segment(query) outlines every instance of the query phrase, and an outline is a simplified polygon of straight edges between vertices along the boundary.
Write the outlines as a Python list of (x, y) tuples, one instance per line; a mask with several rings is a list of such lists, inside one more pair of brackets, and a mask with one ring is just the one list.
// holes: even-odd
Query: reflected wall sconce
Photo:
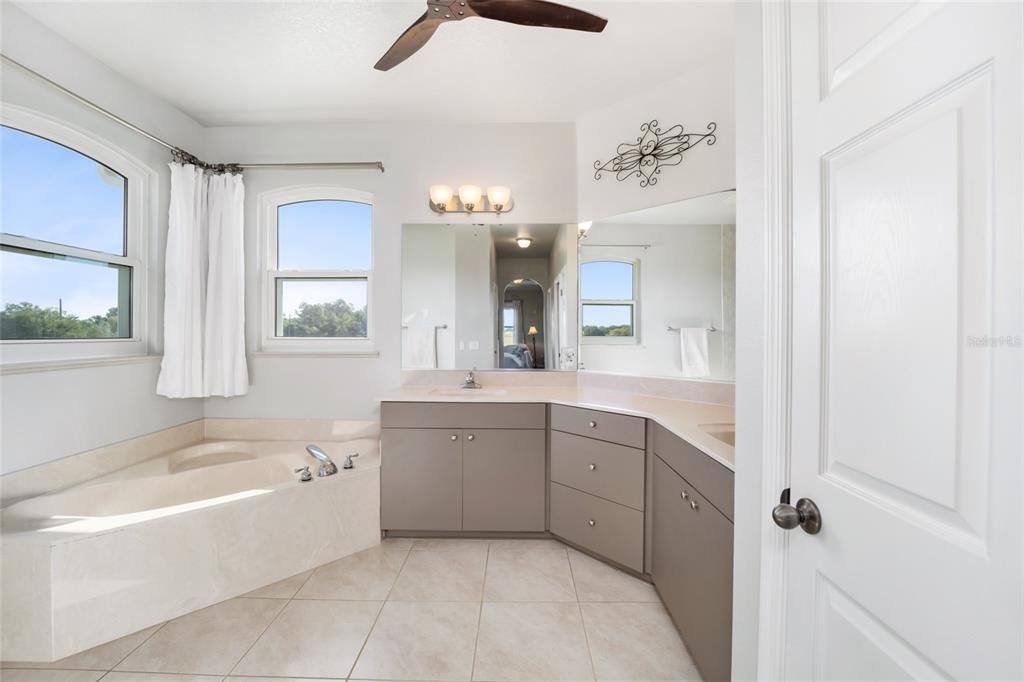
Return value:
[(458, 188), (457, 192), (447, 185), (433, 185), (429, 189), (431, 210), (439, 214), (458, 213), (466, 214), (481, 213), (501, 214), (510, 211), (514, 207), (510, 188), (505, 186), (496, 186), (488, 187), (485, 192), (480, 186), (472, 185), (464, 185)]

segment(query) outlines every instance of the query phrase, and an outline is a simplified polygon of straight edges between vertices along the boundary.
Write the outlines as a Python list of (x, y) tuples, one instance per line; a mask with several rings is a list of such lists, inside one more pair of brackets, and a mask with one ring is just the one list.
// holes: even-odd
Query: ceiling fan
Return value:
[(607, 20), (587, 12), (544, 0), (427, 0), (427, 10), (422, 17), (404, 32), (373, 68), (386, 72), (404, 61), (424, 46), (441, 24), (465, 19), (473, 16), (528, 26), (549, 27), (601, 33), (607, 24)]

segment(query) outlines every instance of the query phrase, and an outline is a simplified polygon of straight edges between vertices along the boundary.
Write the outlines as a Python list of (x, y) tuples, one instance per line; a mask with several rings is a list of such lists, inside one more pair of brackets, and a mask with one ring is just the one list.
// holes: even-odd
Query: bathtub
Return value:
[[(4, 660), (53, 661), (379, 544), (379, 440), (370, 439), (339, 442), (317, 441), (340, 467), (337, 475), (316, 478), (317, 462), (304, 451), (305, 441), (209, 440), (149, 459), (64, 490), (18, 502), (0, 512), (2, 535), (3, 628), (0, 655)], [(294, 469), (309, 465), (315, 479), (301, 483)], [(359, 452), (354, 470), (340, 469), (346, 455)]]

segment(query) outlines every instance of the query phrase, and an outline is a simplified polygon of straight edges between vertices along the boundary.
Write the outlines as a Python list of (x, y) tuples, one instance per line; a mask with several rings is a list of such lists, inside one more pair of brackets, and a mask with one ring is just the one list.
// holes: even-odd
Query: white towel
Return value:
[(706, 328), (701, 327), (683, 328), (679, 331), (680, 340), (681, 368), (683, 376), (690, 377), (705, 377), (709, 375), (710, 369), (708, 346), (708, 333)]
[(433, 327), (410, 325), (405, 331), (403, 342), (403, 367), (412, 369), (434, 368), (434, 350), (433, 346), (434, 340), (433, 336), (434, 332)]

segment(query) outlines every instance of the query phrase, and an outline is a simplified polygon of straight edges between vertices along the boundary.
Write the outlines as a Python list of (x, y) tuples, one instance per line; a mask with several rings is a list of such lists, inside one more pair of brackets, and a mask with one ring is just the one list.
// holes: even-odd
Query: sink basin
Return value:
[(470, 398), (485, 398), (501, 396), (508, 392), (503, 389), (489, 389), (485, 388), (477, 389), (447, 388), (436, 388), (431, 391), (432, 395), (451, 397)]
[(735, 423), (710, 423), (708, 424), (699, 424), (700, 428), (706, 433), (726, 444), (731, 446), (735, 446)]

